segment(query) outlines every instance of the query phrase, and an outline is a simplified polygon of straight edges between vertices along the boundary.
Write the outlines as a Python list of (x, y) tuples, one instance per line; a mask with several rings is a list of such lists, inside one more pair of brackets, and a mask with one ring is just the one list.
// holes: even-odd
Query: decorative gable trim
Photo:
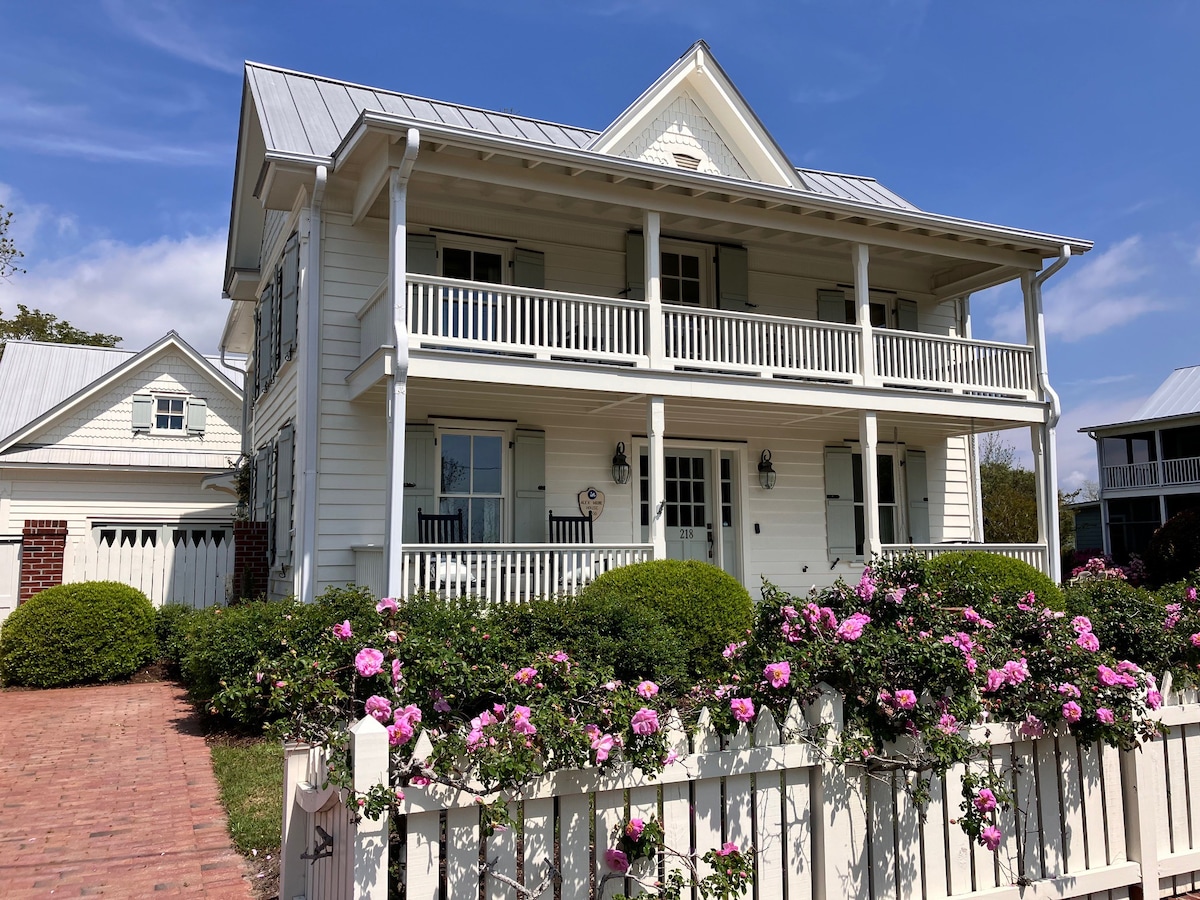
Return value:
[(215, 388), (226, 393), (233, 402), (242, 404), (242, 391), (210, 362), (197, 352), (174, 331), (170, 331), (162, 338), (45, 412), (0, 442), (0, 453), (26, 442), (34, 435), (58, 423), (75, 410), (83, 406), (113, 384), (146, 367), (168, 351), (174, 350), (183, 354), (201, 374), (205, 375)]
[(596, 152), (678, 167), (672, 155), (677, 152), (700, 159), (697, 171), (803, 190), (804, 186), (791, 163), (714, 58), (706, 44), (700, 40), (670, 68), (586, 148)]

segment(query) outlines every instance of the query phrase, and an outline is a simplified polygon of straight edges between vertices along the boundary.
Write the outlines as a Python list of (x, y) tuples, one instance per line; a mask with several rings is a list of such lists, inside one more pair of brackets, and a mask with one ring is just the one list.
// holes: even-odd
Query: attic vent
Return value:
[(701, 161), (699, 158), (683, 153), (672, 153), (676, 166), (683, 169), (694, 171), (698, 170)]

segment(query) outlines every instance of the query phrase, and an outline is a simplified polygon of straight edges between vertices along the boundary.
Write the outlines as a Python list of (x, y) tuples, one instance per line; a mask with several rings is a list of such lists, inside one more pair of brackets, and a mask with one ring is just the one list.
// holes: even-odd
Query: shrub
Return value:
[(1200, 567), (1200, 506), (1180, 512), (1172, 517), (1155, 532), (1149, 543), (1144, 561), (1153, 584), (1160, 584), (1185, 578), (1189, 573)]
[(158, 658), (177, 670), (187, 647), (189, 630), (198, 612), (192, 607), (182, 604), (165, 604), (155, 612), (155, 628)]
[(942, 554), (927, 562), (925, 588), (931, 592), (940, 592), (945, 606), (964, 607), (978, 604), (997, 596), (998, 600), (1017, 602), (1032, 590), (1040, 602), (1053, 609), (1062, 609), (1063, 598), (1060, 589), (1046, 576), (1033, 567), (1019, 560), (984, 551), (962, 551)]
[(1158, 675), (1179, 665), (1193, 648), (1186, 641), (1181, 642), (1175, 628), (1182, 632), (1188, 623), (1180, 623), (1180, 616), (1170, 625), (1166, 601), (1144, 589), (1133, 586), (1122, 580), (1110, 578), (1079, 581), (1068, 586), (1064, 591), (1065, 607), (1070, 616), (1088, 616), (1093, 631), (1103, 647), (1108, 648), (1119, 659), (1135, 660), (1144, 668)]
[(154, 608), (143, 593), (127, 585), (114, 582), (83, 582), (52, 587), (35, 595), (11, 613), (0, 632), (0, 682), (46, 688), (126, 678), (155, 657), (156, 647)]
[(737, 580), (717, 567), (697, 561), (655, 560), (617, 568), (603, 574), (582, 591), (582, 599), (592, 603), (611, 600), (633, 606), (645, 606), (659, 611), (685, 654), (689, 675), (703, 677), (720, 671), (723, 648), (730, 643), (745, 639), (753, 620), (753, 605), (749, 593)]

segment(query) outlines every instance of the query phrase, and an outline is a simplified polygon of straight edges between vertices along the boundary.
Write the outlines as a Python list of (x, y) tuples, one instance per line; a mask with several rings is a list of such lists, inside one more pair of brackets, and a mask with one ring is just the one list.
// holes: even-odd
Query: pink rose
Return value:
[(731, 700), (731, 707), (734, 717), (737, 721), (746, 723), (753, 720), (755, 713), (753, 701), (749, 698), (735, 698)]
[(385, 723), (391, 719), (392, 715), (392, 707), (391, 703), (388, 699), (378, 695), (373, 695), (365, 702), (365, 709), (366, 713), (381, 723)]
[(640, 818), (632, 818), (626, 826), (625, 833), (632, 841), (639, 841), (645, 826), (644, 820)]
[(591, 748), (596, 751), (596, 763), (604, 762), (608, 757), (615, 743), (614, 735), (601, 733), (596, 728), (596, 733), (591, 742)]
[(631, 720), (631, 728), (634, 733), (640, 735), (650, 735), (659, 731), (660, 727), (657, 712), (642, 706), (633, 716)]
[(629, 860), (627, 856), (623, 851), (614, 848), (610, 848), (605, 851), (604, 856), (605, 863), (609, 868), (618, 873), (623, 874), (627, 872), (630, 866)]
[(1099, 650), (1099, 642), (1094, 633), (1090, 632), (1086, 632), (1079, 635), (1075, 642), (1076, 645), (1089, 652), (1095, 652)]
[(1063, 719), (1069, 723), (1076, 723), (1081, 719), (1082, 713), (1082, 709), (1080, 705), (1073, 700), (1067, 702), (1062, 705), (1061, 711)]
[(1072, 621), (1072, 628), (1078, 636), (1092, 631), (1092, 624), (1087, 616), (1076, 616)]
[(1156, 689), (1152, 689), (1147, 692), (1146, 702), (1148, 707), (1153, 710), (1161, 707), (1163, 702), (1162, 694)]
[(981, 813), (987, 813), (993, 810), (997, 807), (997, 800), (993, 791), (986, 787), (978, 792), (972, 802), (977, 810)]
[(778, 689), (787, 685), (790, 680), (790, 663), (786, 661), (767, 664), (764, 670), (764, 676), (770, 683), (773, 688)]
[(387, 597), (381, 599), (376, 606), (376, 612), (382, 614), (386, 612), (395, 614), (398, 610), (398, 604), (395, 598)]
[(871, 621), (871, 617), (863, 613), (854, 613), (843, 621), (836, 631), (836, 636), (841, 639), (847, 641), (855, 641), (862, 636), (864, 626)]
[(514, 732), (527, 735), (532, 735), (537, 733), (537, 728), (532, 723), (530, 719), (531, 711), (529, 707), (514, 704), (509, 721), (510, 726)]
[(513, 676), (513, 680), (523, 685), (529, 685), (535, 680), (538, 673), (538, 669), (531, 667), (523, 667)]
[(1097, 670), (1098, 680), (1103, 684), (1110, 686), (1116, 686), (1119, 682), (1119, 675), (1112, 669), (1105, 665), (1098, 665)]
[(1001, 669), (988, 669), (984, 691), (989, 693), (996, 692), (1007, 683), (1006, 673)]
[(1058, 686), (1057, 691), (1061, 695), (1069, 697), (1078, 698), (1081, 696), (1081, 692), (1078, 687), (1071, 683), (1064, 683)]
[(1044, 723), (1036, 716), (1030, 713), (1026, 715), (1025, 719), (1019, 729), (1019, 733), (1024, 736), (1030, 738), (1039, 738), (1043, 736), (1045, 731)]
[(655, 683), (648, 680), (644, 680), (637, 685), (636, 692), (639, 696), (645, 699), (650, 699), (659, 693), (659, 686)]
[(1097, 719), (1102, 723), (1107, 724), (1111, 724), (1114, 722), (1115, 718), (1113, 711), (1105, 707), (1101, 707), (1097, 709), (1096, 714)]
[(382, 670), (384, 658), (383, 653), (373, 648), (365, 648), (356, 655), (355, 666), (359, 675), (363, 677), (370, 677), (379, 674)]
[(980, 843), (990, 851), (995, 852), (998, 848), (1002, 839), (1002, 835), (998, 828), (991, 824), (980, 831)]
[(726, 842), (720, 849), (715, 851), (716, 856), (726, 857), (734, 853), (738, 852), (736, 844), (732, 842)]
[(959, 727), (957, 718), (953, 715), (949, 713), (945, 713), (940, 716), (937, 728), (945, 734), (950, 735), (954, 735), (959, 733)]
[(902, 689), (895, 692), (894, 697), (894, 703), (898, 709), (906, 711), (914, 709), (917, 704), (917, 697), (914, 691), (910, 689)]
[(402, 677), (402, 665), (399, 659), (393, 659), (391, 664), (392, 680), (394, 685), (399, 683)]
[(1195, 647), (1200, 647), (1200, 633), (1190, 635), (1190, 640), (1191, 644)]
[(342, 640), (350, 639), (352, 636), (351, 622), (347, 619), (340, 624), (335, 624), (333, 627), (333, 631), (336, 637)]
[[(732, 642), (725, 647), (722, 653), (723, 657), (727, 659), (732, 659), (739, 655), (742, 648), (746, 647), (746, 642)], [(790, 637), (791, 626), (785, 623), (784, 628), (785, 637)], [(795, 616), (795, 608), (787, 607), (793, 611), (793, 619)]]

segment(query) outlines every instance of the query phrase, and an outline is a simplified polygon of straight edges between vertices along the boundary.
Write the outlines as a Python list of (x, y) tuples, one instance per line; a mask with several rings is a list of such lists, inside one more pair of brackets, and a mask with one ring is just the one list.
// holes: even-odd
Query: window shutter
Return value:
[(545, 266), (544, 253), (518, 248), (514, 250), (513, 265), (513, 282), (516, 286), (539, 289), (545, 289)]
[(132, 430), (136, 432), (141, 431), (148, 431), (152, 428), (153, 418), (154, 398), (149, 395), (134, 395), (132, 411)]
[(853, 324), (853, 319), (849, 317), (848, 305), (844, 293), (840, 291), (820, 290), (818, 294), (818, 317), (820, 321), (844, 324)]
[(253, 521), (265, 521), (268, 492), (268, 479), (269, 473), (268, 464), (271, 447), (268, 445), (259, 449), (254, 455), (253, 486)]
[(282, 358), (289, 359), (293, 356), (297, 342), (299, 270), (299, 250), (298, 235), (293, 232), (285, 246), (281, 267), (280, 286), (280, 354)]
[(187, 431), (189, 435), (201, 435), (205, 434), (207, 404), (205, 399), (188, 397), (186, 405), (187, 409)]
[(545, 433), (540, 431), (517, 429), (515, 439), (515, 504), (514, 540), (518, 543), (540, 543), (546, 541), (545, 474)]
[(717, 249), (718, 281), (718, 307), (722, 309), (732, 309), (737, 310), (745, 308), (749, 302), (748, 279), (748, 254), (746, 248), (720, 245)]
[(284, 566), (291, 563), (292, 498), (294, 453), (294, 429), (292, 425), (288, 425), (281, 429), (277, 445), (276, 480), (274, 519), (274, 565)]
[(414, 543), (418, 542), (417, 509), (422, 508), (425, 513), (438, 512), (435, 508), (437, 476), (434, 426), (426, 424), (406, 425), (405, 435), (404, 488), (403, 505), (403, 543)]
[(827, 534), (830, 559), (848, 559), (856, 557), (856, 543), (854, 513), (854, 491), (853, 468), (854, 462), (851, 449), (846, 448), (825, 448), (826, 513)]
[(436, 236), (429, 234), (416, 234), (408, 233), (406, 246), (407, 250), (406, 268), (408, 273), (423, 275), (438, 275), (438, 270), (436, 247)]
[(256, 306), (254, 315), (255, 329), (254, 352), (251, 368), (253, 369), (253, 397), (256, 401), (262, 390), (261, 369), (263, 338), (263, 329), (261, 317), (262, 307), (261, 302)]
[(897, 299), (897, 326), (899, 330), (914, 332), (918, 331), (918, 304), (914, 301), (902, 299)]
[(906, 453), (905, 461), (909, 542), (918, 544), (931, 542), (930, 531), (926, 455), (924, 451), (910, 450)]
[(626, 289), (625, 298), (635, 300), (646, 300), (645, 287), (645, 250), (644, 237), (641, 232), (628, 232), (626, 238)]
[(258, 340), (256, 346), (255, 364), (256, 374), (256, 389), (259, 394), (264, 393), (271, 381), (275, 371), (272, 349), (274, 345), (273, 335), (274, 281), (272, 280), (264, 289), (258, 308)]

